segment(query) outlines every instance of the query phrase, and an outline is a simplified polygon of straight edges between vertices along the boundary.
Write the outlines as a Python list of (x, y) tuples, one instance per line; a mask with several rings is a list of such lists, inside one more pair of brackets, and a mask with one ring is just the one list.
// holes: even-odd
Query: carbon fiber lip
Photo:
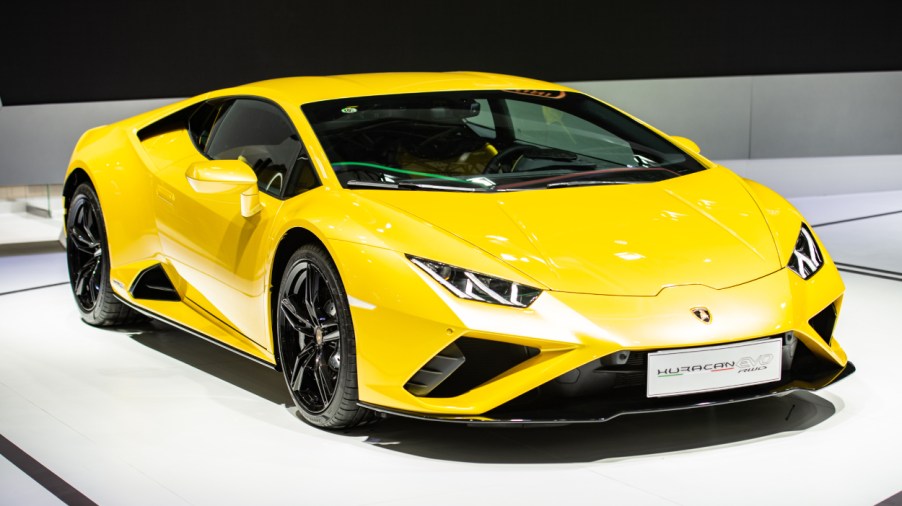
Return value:
[(584, 400), (570, 405), (548, 409), (492, 410), (483, 415), (434, 415), (394, 409), (358, 401), (359, 406), (378, 412), (403, 417), (429, 421), (482, 425), (551, 425), (607, 422), (619, 416), (700, 408), (748, 401), (787, 394), (796, 391), (816, 391), (844, 379), (857, 370), (852, 362), (847, 362), (846, 367), (812, 381), (793, 381), (787, 384), (767, 385), (669, 398), (647, 399), (638, 401), (600, 402), (596, 399)]

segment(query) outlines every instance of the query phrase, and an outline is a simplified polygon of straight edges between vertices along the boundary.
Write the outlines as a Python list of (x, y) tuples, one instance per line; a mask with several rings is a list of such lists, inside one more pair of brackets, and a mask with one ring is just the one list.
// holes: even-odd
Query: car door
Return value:
[[(270, 348), (265, 316), (267, 307), (264, 272), (270, 245), (269, 229), (285, 197), (297, 191), (297, 169), (303, 160), (305, 151), (289, 118), (278, 106), (270, 102), (251, 98), (235, 98), (208, 102), (198, 107), (189, 120), (189, 132), (198, 151), (196, 156), (181, 161), (162, 171), (157, 182), (157, 219), (163, 252), (186, 283), (185, 302), (214, 320), (226, 325), (266, 349)], [(204, 194), (193, 189), (185, 173), (193, 162), (206, 159), (219, 160), (242, 160), (252, 168), (257, 176), (262, 210), (249, 218), (241, 215), (240, 190)], [(290, 181), (296, 182), (289, 192)]]

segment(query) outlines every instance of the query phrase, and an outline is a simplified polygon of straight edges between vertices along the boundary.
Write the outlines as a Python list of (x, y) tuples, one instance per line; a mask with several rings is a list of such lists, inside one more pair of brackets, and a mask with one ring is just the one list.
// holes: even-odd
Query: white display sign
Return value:
[(670, 350), (648, 353), (647, 397), (661, 397), (721, 390), (778, 381), (781, 377), (782, 363), (782, 338), (776, 338), (700, 348)]

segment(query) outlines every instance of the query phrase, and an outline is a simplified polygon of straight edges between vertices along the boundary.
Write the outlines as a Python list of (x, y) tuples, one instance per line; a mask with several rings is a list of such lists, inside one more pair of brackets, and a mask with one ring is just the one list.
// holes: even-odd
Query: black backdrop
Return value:
[(13, 0), (0, 10), (0, 99), (4, 105), (39, 103), (186, 96), (216, 88), (277, 76), (382, 71), (471, 69), (515, 74), (557, 81), (893, 70), (902, 70), (902, 33), (899, 0), (867, 0), (852, 2), (786, 0), (622, 1), (406, 0), (221, 0), (213, 3), (184, 0), (65, 0), (59, 1)]

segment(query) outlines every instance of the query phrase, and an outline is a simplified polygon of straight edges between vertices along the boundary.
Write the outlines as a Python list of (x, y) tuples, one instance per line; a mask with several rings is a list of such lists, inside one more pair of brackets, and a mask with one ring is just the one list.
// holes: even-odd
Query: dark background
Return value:
[(4, 105), (187, 96), (213, 89), (272, 77), (379, 71), (440, 70), (479, 70), (514, 74), (556, 81), (902, 70), (901, 1), (871, 0), (853, 2), (746, 0), (689, 1), (677, 2), (638, 1), (420, 0), (373, 1), (329, 0), (224, 0), (216, 2), (121, 0), (41, 2), (16, 1), (0, 9), (0, 99)]

